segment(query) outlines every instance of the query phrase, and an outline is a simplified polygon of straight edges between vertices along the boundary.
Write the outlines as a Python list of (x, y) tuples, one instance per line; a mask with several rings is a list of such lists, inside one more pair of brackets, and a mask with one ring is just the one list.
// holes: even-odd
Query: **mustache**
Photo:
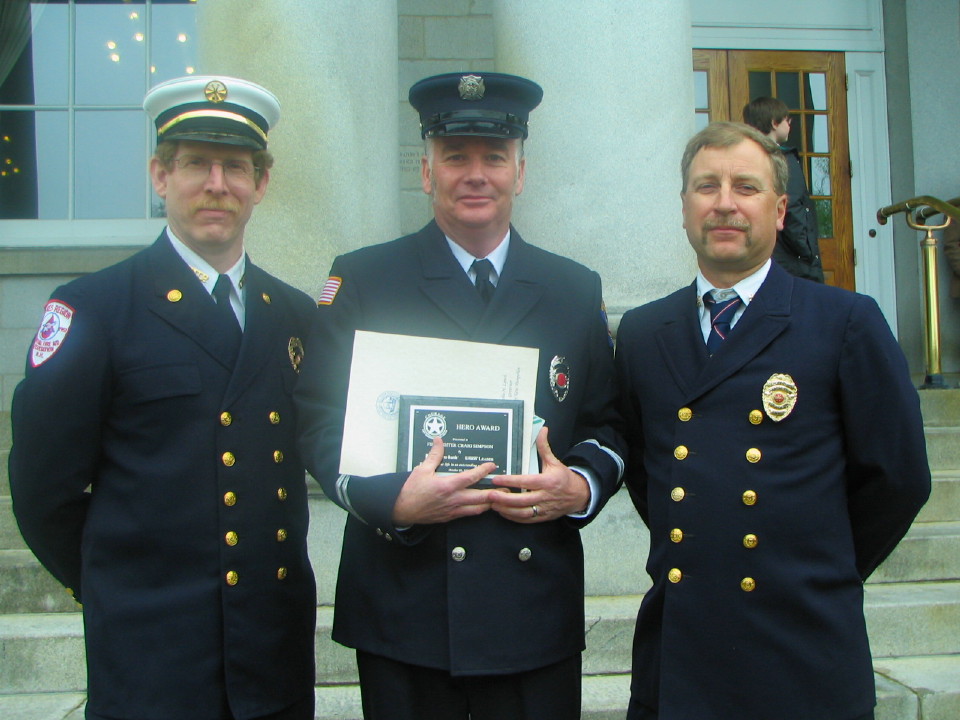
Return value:
[(733, 228), (739, 230), (746, 231), (750, 231), (750, 223), (743, 219), (727, 218), (720, 218), (713, 220), (706, 220), (703, 225), (703, 231), (706, 232), (718, 228)]
[(220, 202), (207, 200), (196, 204), (192, 207), (194, 211), (207, 210), (236, 212), (237, 208), (235, 204), (230, 202)]

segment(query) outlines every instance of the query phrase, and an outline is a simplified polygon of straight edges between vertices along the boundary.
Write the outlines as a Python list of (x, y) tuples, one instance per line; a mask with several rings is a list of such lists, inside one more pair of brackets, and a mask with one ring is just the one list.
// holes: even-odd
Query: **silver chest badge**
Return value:
[(550, 368), (549, 379), (552, 392), (558, 402), (563, 402), (569, 392), (570, 380), (570, 369), (564, 357), (558, 356), (554, 356), (550, 364)]

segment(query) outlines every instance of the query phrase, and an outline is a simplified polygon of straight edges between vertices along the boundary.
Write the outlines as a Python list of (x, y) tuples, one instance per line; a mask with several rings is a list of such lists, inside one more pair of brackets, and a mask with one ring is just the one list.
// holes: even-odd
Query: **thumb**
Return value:
[(544, 467), (550, 464), (558, 464), (559, 462), (553, 453), (548, 440), (548, 429), (545, 425), (538, 434), (536, 441), (537, 450)]

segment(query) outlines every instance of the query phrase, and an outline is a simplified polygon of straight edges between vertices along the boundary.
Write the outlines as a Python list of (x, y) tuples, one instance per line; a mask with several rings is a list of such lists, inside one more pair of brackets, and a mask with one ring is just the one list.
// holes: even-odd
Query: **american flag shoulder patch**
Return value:
[(342, 278), (331, 276), (327, 280), (322, 290), (319, 298), (317, 302), (317, 306), (328, 305), (332, 305), (337, 294), (342, 284)]

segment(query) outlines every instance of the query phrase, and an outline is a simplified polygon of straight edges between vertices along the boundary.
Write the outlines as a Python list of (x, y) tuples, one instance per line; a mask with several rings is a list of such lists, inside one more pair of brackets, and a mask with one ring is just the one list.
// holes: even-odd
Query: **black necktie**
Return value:
[(484, 302), (488, 304), (495, 288), (489, 277), (492, 268), (492, 263), (487, 259), (479, 259), (474, 261), (471, 267), (474, 271), (476, 276), (475, 286)]
[(711, 322), (711, 329), (707, 341), (707, 347), (710, 354), (714, 354), (721, 344), (726, 338), (730, 330), (731, 321), (742, 301), (738, 294), (727, 300), (716, 301), (709, 292), (703, 295), (703, 300), (710, 310)]
[(230, 349), (235, 359), (242, 337), (242, 331), (230, 302), (231, 280), (225, 275), (220, 273), (213, 289), (213, 296), (216, 302), (221, 321), (229, 333), (231, 344)]

